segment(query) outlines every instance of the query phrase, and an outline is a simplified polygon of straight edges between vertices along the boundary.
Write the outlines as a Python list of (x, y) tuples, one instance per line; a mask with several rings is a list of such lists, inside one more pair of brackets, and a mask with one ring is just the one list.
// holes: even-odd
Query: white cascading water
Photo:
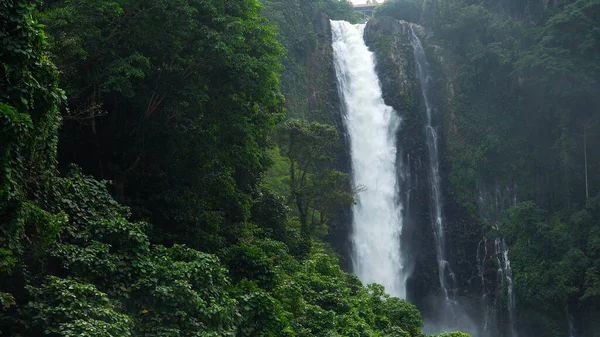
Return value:
[[(513, 275), (509, 257), (508, 258), (509, 249), (504, 239), (496, 238), (494, 243), (497, 258), (498, 268), (497, 275), (498, 273), (499, 283), (502, 288), (506, 285), (508, 302), (507, 308), (509, 316), (509, 321), (510, 337), (518, 337), (515, 325), (515, 311), (516, 307), (513, 280)], [(497, 226), (496, 230), (500, 230)]]
[[(499, 291), (506, 288), (507, 292), (508, 332), (508, 336), (513, 337), (518, 337), (518, 333), (516, 327), (516, 299), (514, 288), (513, 273), (509, 256), (509, 248), (506, 242), (503, 238), (499, 237), (494, 239), (494, 253), (498, 268), (496, 272), (496, 284), (498, 285), (497, 292), (494, 303), (488, 303), (486, 298), (487, 294), (485, 287), (485, 278), (481, 276), (483, 292), (482, 302), (484, 306), (486, 322), (484, 326), (484, 332), (487, 325), (490, 311), (494, 313), (498, 305)], [(499, 221), (501, 214), (510, 207), (516, 205), (518, 201), (517, 194), (518, 186), (514, 183), (512, 187), (506, 186), (503, 189), (497, 186), (489, 191), (484, 189), (479, 191), (479, 201), (480, 217), (490, 223), (495, 223), (493, 227), (495, 231), (500, 232)], [(485, 254), (482, 261), (479, 260), (479, 246), (478, 249), (478, 259), (481, 263), (480, 272), (485, 272), (485, 268), (487, 253), (487, 248), (485, 248)], [(488, 240), (484, 236), (483, 243)]]
[(433, 109), (429, 92), (431, 79), (429, 67), (423, 47), (420, 40), (415, 33), (411, 25), (410, 32), (410, 41), (413, 47), (415, 61), (417, 66), (417, 73), (419, 77), (426, 110), (426, 123), (425, 127), (430, 166), (430, 183), (432, 191), (431, 197), (432, 201), (431, 205), (432, 211), (432, 225), (435, 238), (437, 261), (438, 259), (439, 279), (440, 285), (445, 297), (447, 304), (451, 304), (452, 299), (448, 291), (454, 291), (456, 279), (445, 256), (445, 239), (442, 213), (443, 209), (441, 187), (441, 181), (439, 165), (438, 144), (438, 131), (432, 122), (432, 113)]
[(355, 274), (365, 283), (378, 283), (383, 285), (388, 293), (397, 297), (406, 298), (406, 276), (403, 270), (403, 260), (400, 247), (400, 238), (402, 230), (402, 207), (399, 198), (398, 172), (403, 172), (401, 163), (397, 163), (396, 137), (401, 120), (395, 111), (384, 103), (380, 84), (375, 69), (374, 54), (368, 50), (363, 38), (365, 25), (353, 25), (344, 21), (331, 21), (333, 40), (334, 60), (341, 98), (345, 112), (344, 120), (349, 138), (352, 168), (352, 178), (355, 185), (363, 187), (356, 197), (356, 204), (353, 208), (353, 217), (352, 240), (353, 248), (352, 263)]

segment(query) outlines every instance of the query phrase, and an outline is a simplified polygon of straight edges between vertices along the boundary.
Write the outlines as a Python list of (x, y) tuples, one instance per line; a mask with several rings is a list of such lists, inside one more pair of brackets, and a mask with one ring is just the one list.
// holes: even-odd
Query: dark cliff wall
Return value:
[[(600, 261), (597, 247), (598, 219), (598, 173), (599, 152), (588, 150), (599, 147), (600, 129), (598, 48), (586, 48), (589, 44), (597, 47), (600, 6), (599, 0), (552, 1), (544, 0), (521, 1), (413, 0), (396, 0), (385, 3), (376, 14), (416, 20), (436, 35), (421, 37), (431, 64), (435, 66), (437, 109), (443, 117), (443, 139), (440, 158), (443, 174), (448, 252), (461, 291), (472, 305), (497, 317), (500, 327), (492, 330), (505, 330), (507, 322), (508, 280), (500, 275), (498, 262), (503, 260), (495, 248), (498, 238), (505, 238), (513, 271), (515, 302), (512, 323), (520, 335), (566, 336), (571, 326), (580, 336), (593, 336), (598, 330), (596, 323), (600, 306), (600, 295), (593, 298), (588, 294), (598, 294), (600, 274)], [(508, 336), (510, 331), (496, 331), (493, 335)], [(480, 270), (476, 269), (478, 245), (480, 256)], [(416, 9), (416, 15), (411, 16), (407, 9)], [(481, 304), (488, 300), (487, 309)]]
[[(443, 209), (446, 239), (446, 256), (456, 277), (456, 289), (452, 289), (461, 308), (473, 321), (482, 321), (489, 310), (490, 320), (500, 322), (495, 327), (500, 330), (506, 330), (506, 303), (497, 299), (503, 291), (495, 277), (495, 256), (493, 240), (487, 240), (487, 253), (483, 262), (478, 264), (477, 253), (484, 235), (482, 223), (473, 215), (484, 211), (485, 205), (480, 205), (482, 211), (467, 208), (456, 195), (449, 181), (450, 164), (447, 159), (447, 143), (450, 136), (457, 138), (455, 93), (454, 84), (458, 82), (455, 62), (444, 49), (435, 44), (435, 40), (425, 28), (408, 22), (387, 17), (370, 19), (365, 30), (365, 42), (375, 54), (378, 74), (386, 104), (391, 105), (403, 120), (398, 136), (398, 161), (403, 163), (404, 171), (398, 172), (404, 216), (402, 246), (408, 262), (407, 268), (411, 275), (407, 282), (408, 299), (419, 307), (426, 319), (437, 320), (440, 315), (440, 290), (435, 244), (431, 223), (431, 188), (429, 180), (430, 168), (424, 129), (425, 121), (425, 109), (411, 43), (409, 37), (411, 26), (423, 43), (433, 74), (433, 90), (434, 120), (440, 126), (440, 167), (442, 175)], [(329, 106), (333, 123), (338, 127), (346, 149), (340, 153), (339, 161), (340, 169), (351, 172), (349, 149), (345, 135), (342, 109), (337, 92), (331, 93), (319, 86), (325, 84), (324, 78), (329, 78), (331, 87), (337, 88), (332, 62), (331, 37), (329, 21), (323, 17), (315, 19), (315, 29), (319, 34), (319, 43), (310, 59), (330, 62), (309, 68), (316, 90), (311, 93), (315, 98), (314, 106)], [(348, 258), (350, 253), (351, 209), (341, 209), (331, 228), (328, 239), (341, 254)], [(485, 278), (482, 283), (479, 267), (483, 263)], [(343, 266), (349, 271), (349, 258)]]
[(429, 166), (424, 130), (424, 108), (419, 80), (416, 73), (412, 46), (409, 39), (410, 23), (386, 17), (370, 19), (365, 30), (365, 39), (368, 45), (375, 53), (377, 64), (377, 70), (386, 104), (392, 106), (402, 119), (401, 128), (398, 135), (399, 160), (404, 164), (405, 172), (398, 172), (402, 184), (401, 188), (405, 217), (402, 239), (402, 246), (408, 261), (411, 275), (407, 282), (407, 289), (409, 300), (416, 304), (425, 315), (434, 308), (428, 308), (428, 298), (439, 292), (439, 284), (434, 239), (430, 219), (430, 195), (431, 188), (428, 182)]
[[(483, 322), (484, 311), (490, 310), (487, 301), (494, 302), (494, 294), (498, 293), (494, 283), (487, 282), (490, 278), (485, 278), (488, 285), (484, 291), (480, 278), (477, 255), (479, 245), (484, 235), (484, 228), (479, 215), (481, 210), (472, 208), (470, 204), (465, 204), (451, 181), (450, 173), (452, 169), (450, 144), (450, 139), (455, 141), (461, 137), (456, 116), (462, 112), (457, 108), (456, 83), (461, 83), (459, 67), (453, 55), (437, 44), (437, 39), (429, 31), (426, 35), (423, 31), (421, 38), (433, 75), (433, 90), (436, 99), (434, 112), (437, 116), (440, 126), (440, 168), (444, 201), (445, 228), (448, 259), (456, 276), (457, 294), (465, 311), (475, 320)], [(493, 244), (488, 247), (488, 256), (495, 256)], [(482, 302), (483, 291), (486, 292), (486, 303)], [(487, 274), (487, 269), (482, 272)]]
[(337, 88), (334, 84), (336, 83), (336, 79), (335, 70), (333, 66), (332, 31), (331, 30), (330, 19), (325, 13), (318, 13), (313, 20), (313, 25), (316, 36), (314, 49), (308, 56), (306, 61), (307, 73), (307, 98), (309, 114), (307, 120), (335, 124), (339, 124), (339, 98)]
[[(405, 209), (405, 222), (403, 232), (403, 248), (407, 257), (412, 263), (412, 275), (407, 284), (409, 299), (421, 309), (425, 317), (436, 321), (441, 314), (439, 302), (440, 290), (434, 239), (431, 224), (431, 187), (429, 181), (429, 162), (424, 130), (425, 111), (420, 82), (416, 72), (413, 50), (409, 37), (411, 26), (423, 43), (433, 75), (432, 103), (434, 124), (440, 128), (440, 166), (442, 178), (444, 227), (446, 238), (446, 256), (456, 277), (456, 289), (452, 289), (464, 313), (476, 321), (483, 320), (483, 313), (488, 309), (482, 302), (482, 287), (477, 266), (477, 248), (483, 234), (481, 224), (455, 197), (448, 180), (449, 164), (444, 160), (447, 144), (447, 135), (453, 132), (454, 127), (453, 80), (452, 63), (444, 56), (443, 49), (435, 45), (431, 36), (423, 27), (388, 17), (379, 17), (369, 21), (365, 34), (366, 41), (376, 55), (377, 69), (382, 86), (385, 101), (399, 113), (403, 120), (399, 136), (400, 157), (407, 169), (402, 187)], [(492, 293), (497, 293), (492, 283), (487, 289)]]

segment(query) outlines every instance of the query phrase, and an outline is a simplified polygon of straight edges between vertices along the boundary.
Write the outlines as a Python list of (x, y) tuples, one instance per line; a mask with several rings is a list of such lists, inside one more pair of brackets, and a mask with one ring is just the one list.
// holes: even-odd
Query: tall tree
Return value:
[(130, 0), (111, 1), (75, 0), (50, 2), (42, 15), (54, 41), (53, 56), (64, 73), (63, 82), (69, 97), (69, 110), (64, 111), (66, 123), (60, 151), (63, 162), (76, 162), (96, 177), (113, 180), (115, 196), (133, 206), (135, 217), (148, 219), (157, 225), (155, 238), (167, 243), (181, 240), (195, 247), (215, 249), (225, 241), (234, 239), (249, 217), (250, 201), (266, 164), (265, 149), (268, 134), (282, 115), (282, 102), (277, 75), (282, 50), (275, 38), (275, 30), (259, 14), (260, 6), (257, 0), (230, 1)]

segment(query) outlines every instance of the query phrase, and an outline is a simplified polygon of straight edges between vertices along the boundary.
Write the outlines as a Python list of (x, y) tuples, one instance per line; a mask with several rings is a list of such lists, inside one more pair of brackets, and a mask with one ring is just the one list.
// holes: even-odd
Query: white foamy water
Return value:
[(332, 21), (334, 60), (341, 98), (345, 112), (344, 119), (349, 138), (352, 168), (352, 178), (355, 185), (363, 187), (357, 196), (357, 203), (353, 208), (352, 242), (353, 246), (352, 263), (354, 272), (365, 283), (378, 283), (383, 285), (389, 294), (402, 298), (406, 297), (406, 276), (403, 270), (403, 258), (401, 254), (400, 239), (402, 228), (402, 207), (399, 197), (398, 172), (402, 172), (401, 163), (397, 163), (396, 137), (401, 121), (396, 112), (384, 103), (380, 85), (375, 69), (374, 55), (368, 49), (363, 39), (365, 25), (353, 25), (344, 21)]

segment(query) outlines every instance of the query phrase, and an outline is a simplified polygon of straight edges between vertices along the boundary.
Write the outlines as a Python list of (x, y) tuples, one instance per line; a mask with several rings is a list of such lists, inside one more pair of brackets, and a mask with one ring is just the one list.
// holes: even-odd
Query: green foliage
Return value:
[(31, 15), (36, 1), (14, 1), (4, 2), (0, 8), (0, 39), (2, 43), (0, 54), (0, 109), (2, 124), (2, 175), (0, 178), (3, 186), (0, 195), (3, 210), (6, 201), (15, 197), (7, 188), (13, 189), (15, 184), (23, 185), (43, 178), (47, 171), (54, 167), (56, 158), (52, 154), (56, 148), (57, 132), (59, 117), (56, 112), (57, 106), (64, 97), (63, 93), (57, 86), (57, 70), (45, 54), (46, 36), (40, 25)]
[(237, 336), (294, 336), (293, 331), (289, 325), (286, 313), (283, 309), (281, 303), (271, 295), (251, 282), (246, 281), (242, 281), (233, 289), (233, 295), (237, 300), (241, 318), (238, 324), (238, 332)]
[[(505, 220), (501, 226), (503, 234), (511, 241), (510, 257), (515, 273), (515, 289), (517, 293), (519, 306), (523, 322), (527, 324), (538, 323), (545, 336), (561, 336), (561, 310), (567, 302), (574, 307), (581, 306), (593, 312), (597, 312), (597, 283), (597, 256), (585, 252), (589, 242), (593, 243), (598, 221), (598, 198), (594, 198), (581, 210), (569, 217), (547, 217), (543, 211), (532, 202), (521, 203), (509, 209)], [(582, 218), (589, 220), (584, 222)]]
[(600, 5), (597, 1), (585, 0), (580, 0), (549, 19), (545, 24), (534, 31), (536, 42), (517, 63), (518, 70), (522, 72), (522, 76), (531, 76), (531, 80), (525, 82), (525, 86), (536, 99), (541, 95), (553, 95), (560, 106), (555, 107), (558, 113), (569, 115), (563, 118), (586, 120), (593, 117), (600, 105), (595, 89), (599, 84), (598, 80), (600, 55), (600, 50), (598, 46), (598, 30), (600, 26), (597, 19), (600, 14)]
[(289, 209), (285, 204), (284, 198), (267, 188), (263, 188), (255, 199), (251, 212), (251, 220), (267, 232), (267, 236), (271, 237), (279, 241), (285, 241), (288, 228), (288, 217)]
[[(569, 208), (572, 204), (585, 202), (584, 151), (584, 137), (579, 136), (586, 132), (587, 148), (597, 141), (597, 137), (588, 135), (597, 130), (596, 119), (599, 104), (592, 92), (597, 86), (597, 52), (594, 46), (597, 10), (597, 1), (576, 1), (559, 12), (555, 4), (543, 4), (539, 1), (529, 1), (526, 8), (512, 1), (489, 2), (488, 1), (426, 1), (423, 8), (422, 22), (431, 27), (437, 35), (436, 42), (443, 46), (443, 50), (431, 51), (437, 60), (444, 59), (443, 70), (447, 82), (453, 82), (453, 90), (445, 92), (445, 110), (452, 111), (451, 118), (445, 120), (448, 135), (446, 159), (452, 166), (449, 176), (458, 201), (472, 204), (480, 192), (489, 188), (484, 182), (497, 181), (506, 185), (518, 184), (522, 200), (535, 198), (537, 203), (551, 210)], [(588, 169), (599, 159), (596, 155), (588, 155)], [(591, 177), (587, 187), (597, 186), (595, 179)], [(544, 13), (540, 14), (536, 8), (544, 7)]]
[(46, 209), (52, 212), (66, 212), (72, 224), (76, 225), (78, 229), (82, 229), (90, 223), (103, 218), (128, 217), (130, 213), (128, 208), (117, 203), (108, 192), (108, 181), (97, 181), (93, 177), (82, 174), (78, 167), (72, 166), (71, 170), (68, 176), (59, 178), (55, 177), (46, 185), (43, 185), (37, 197), (38, 202)]
[(421, 19), (422, 13), (423, 1), (409, 0), (400, 1), (388, 0), (379, 7), (375, 13), (375, 17), (389, 16), (393, 17), (397, 19), (415, 23), (419, 23)]
[(277, 274), (273, 262), (274, 256), (269, 256), (259, 247), (255, 245), (248, 245), (243, 243), (233, 248), (229, 253), (227, 260), (229, 269), (233, 271), (231, 275), (233, 281), (238, 282), (244, 279), (255, 282), (260, 287), (267, 290), (272, 290), (277, 280)]
[(432, 335), (432, 337), (467, 337), (470, 335), (460, 332), (447, 332), (439, 334), (435, 335)]
[(250, 214), (251, 196), (255, 191), (268, 161), (265, 150), (268, 133), (282, 117), (282, 97), (278, 90), (279, 59), (283, 51), (275, 39), (275, 30), (259, 14), (260, 6), (256, 0), (249, 0), (226, 3), (222, 1), (135, 0), (125, 1), (54, 1), (40, 14), (51, 35), (53, 57), (63, 72), (62, 82), (69, 96), (69, 110), (65, 112), (65, 125), (60, 152), (66, 162), (75, 161), (97, 178), (113, 180), (116, 197), (131, 204), (135, 219), (145, 219), (155, 224), (153, 237), (164, 243), (184, 242), (194, 247), (215, 251), (224, 243), (233, 241), (244, 232), (243, 227)]
[[(422, 336), (419, 330), (422, 325), (420, 315), (415, 307), (402, 300), (390, 298), (383, 294), (382, 288), (364, 288), (355, 275), (345, 273), (338, 267), (336, 259), (323, 252), (322, 247), (316, 245), (312, 253), (301, 265), (295, 274), (291, 274), (291, 278), (287, 280), (279, 291), (288, 299), (285, 303), (293, 307), (287, 310), (295, 313), (292, 325), (298, 336), (360, 336), (364, 335), (381, 336), (387, 336), (387, 331), (391, 330), (390, 326), (382, 327), (377, 324), (377, 318), (388, 320), (396, 330), (406, 328), (407, 336)], [(405, 310), (401, 319), (393, 313)], [(397, 311), (391, 308), (404, 308)], [(296, 307), (302, 302), (304, 306)], [(377, 291), (372, 289), (381, 289)]]
[(305, 1), (293, 0), (262, 0), (263, 5), (262, 14), (278, 26), (279, 39), (288, 52), (288, 60), (293, 62), (307, 56), (315, 46), (316, 42), (316, 34), (314, 26), (314, 21), (318, 13), (322, 12), (328, 15), (332, 20), (346, 20), (352, 22), (357, 22), (362, 16), (358, 12), (354, 11), (350, 2), (345, 0), (309, 0)]
[(421, 316), (413, 305), (403, 300), (385, 294), (383, 286), (372, 284), (368, 286), (371, 294), (371, 302), (375, 308), (376, 320), (376, 324), (393, 336), (417, 336), (421, 335), (420, 328), (424, 326)]
[[(0, 6), (0, 185), (0, 276), (0, 288), (3, 310), (16, 303), (14, 291), (24, 291), (13, 286), (5, 276), (12, 273), (19, 274), (22, 261), (27, 255), (39, 257), (47, 244), (56, 236), (62, 223), (62, 216), (49, 214), (45, 212), (26, 200), (32, 197), (37, 184), (44, 182), (54, 173), (56, 161), (55, 151), (59, 121), (57, 106), (64, 97), (62, 92), (57, 86), (57, 71), (46, 55), (46, 36), (32, 14), (36, 1), (24, 1), (4, 1)], [(41, 226), (35, 227), (33, 223), (39, 221)], [(25, 249), (26, 244), (30, 244), (31, 249)]]
[(0, 109), (2, 125), (0, 136), (0, 140), (2, 145), (2, 186), (0, 190), (1, 205), (3, 209), (8, 206), (9, 202), (23, 195), (24, 191), (20, 187), (20, 182), (23, 182), (24, 169), (24, 164), (22, 159), (25, 145), (27, 141), (27, 137), (33, 126), (29, 115), (25, 113), (17, 113), (15, 108), (0, 102)]
[(69, 336), (100, 337), (124, 337), (131, 336), (131, 330), (133, 323), (131, 318), (116, 311), (105, 294), (97, 290), (93, 285), (80, 283), (70, 279), (63, 279), (56, 277), (48, 277), (45, 283), (39, 288), (29, 286), (31, 300), (20, 312), (20, 322), (23, 326), (23, 334), (18, 333), (14, 336), (29, 336), (33, 335), (42, 336)]
[[(62, 234), (61, 239), (51, 244), (46, 254), (52, 263), (60, 266), (61, 272), (92, 285), (82, 285), (87, 292), (97, 288), (109, 297), (112, 303), (121, 303), (117, 307), (119, 312), (125, 312), (135, 323), (130, 330), (132, 334), (149, 336), (192, 335), (201, 333), (206, 336), (220, 336), (231, 334), (234, 329), (233, 321), (236, 301), (226, 295), (229, 284), (225, 270), (221, 268), (216, 257), (177, 245), (170, 248), (151, 246), (144, 231), (148, 227), (143, 224), (129, 222), (119, 213), (125, 210), (112, 200), (103, 185), (89, 177), (83, 177), (76, 172), (75, 177), (57, 178), (51, 195), (45, 199), (47, 209), (62, 209), (64, 213), (59, 213), (59, 219), (70, 219), (68, 224), (61, 223)], [(103, 324), (90, 323), (79, 317), (71, 324), (65, 310), (52, 303), (45, 303), (46, 299), (34, 297), (27, 310), (37, 310), (42, 317), (49, 311), (48, 315), (55, 315), (54, 321), (72, 325), (56, 327), (68, 335), (72, 329), (84, 329), (91, 324), (107, 330), (106, 334), (90, 331), (93, 336), (119, 336), (128, 334), (112, 331), (118, 328)], [(75, 294), (68, 297), (83, 300), (88, 296), (93, 301), (100, 300), (92, 295)], [(96, 320), (103, 317), (91, 312), (89, 316)], [(98, 203), (106, 197), (110, 202)], [(62, 195), (63, 198), (54, 199), (54, 195)], [(28, 221), (39, 219), (31, 216)]]
[(320, 7), (316, 7), (325, 13), (333, 20), (344, 20), (353, 23), (359, 22), (361, 18), (361, 14), (355, 11), (351, 2), (347, 0), (326, 0), (320, 2)]
[(271, 23), (277, 26), (277, 38), (286, 50), (286, 54), (282, 61), (284, 67), (281, 73), (281, 90), (286, 98), (285, 108), (289, 117), (324, 123), (332, 123), (336, 114), (337, 94), (336, 88), (330, 84), (335, 77), (333, 66), (332, 49), (329, 37), (331, 33), (328, 19), (345, 20), (352, 22), (357, 22), (362, 19), (362, 15), (353, 9), (349, 1), (345, 0), (263, 0), (264, 7), (261, 12)]
[[(125, 295), (129, 302), (129, 309), (133, 312), (137, 312), (138, 327), (136, 328), (137, 334), (146, 336), (195, 335), (220, 336), (232, 334), (232, 318), (235, 312), (233, 306), (235, 302), (223, 293), (228, 283), (225, 270), (219, 266), (218, 261), (215, 257), (180, 246), (175, 246), (169, 249), (160, 247), (152, 251), (151, 255), (132, 270), (137, 274), (131, 276), (137, 281), (131, 285), (131, 292)], [(131, 301), (137, 297), (138, 301)]]
[(265, 174), (264, 180), (264, 184), (278, 194), (283, 196), (290, 195), (289, 184), (289, 178), (290, 162), (288, 158), (281, 155), (281, 152), (278, 146), (276, 146), (268, 151), (271, 161), (271, 165)]
[[(434, 43), (444, 48), (431, 49), (429, 53), (438, 65), (438, 76), (445, 76), (444, 82), (453, 84), (451, 90), (441, 85), (437, 88), (442, 94), (440, 105), (444, 111), (448, 151), (445, 159), (451, 166), (449, 177), (457, 200), (472, 209), (479, 192), (489, 187), (484, 183), (498, 178), (505, 185), (517, 184), (523, 193), (522, 199), (537, 197), (540, 204), (552, 209), (570, 205), (572, 201), (583, 202), (584, 170), (581, 158), (583, 154), (582, 125), (594, 119), (598, 104), (587, 92), (598, 85), (594, 81), (596, 58), (594, 47), (577, 51), (571, 46), (582, 45), (593, 46), (596, 5), (594, 1), (578, 1), (557, 12), (557, 4), (528, 1), (526, 6), (512, 1), (440, 1), (433, 0), (422, 3), (420, 21), (436, 34)], [(380, 15), (405, 16), (411, 1), (392, 1), (381, 7)], [(560, 184), (551, 184), (547, 181), (560, 181)], [(545, 12), (540, 14), (537, 9), (543, 7)], [(537, 26), (533, 23), (544, 16)]]
[(299, 217), (302, 235), (307, 236), (313, 234), (318, 228), (322, 231), (328, 220), (333, 214), (338, 206), (351, 205), (354, 201), (353, 197), (355, 192), (351, 185), (347, 174), (330, 168), (329, 163), (333, 162), (335, 149), (339, 146), (337, 132), (333, 126), (315, 122), (309, 123), (293, 119), (285, 122), (281, 127), (278, 134), (278, 139), (283, 155), (289, 158), (290, 162), (289, 182), (291, 194), (288, 201), (294, 205)]

